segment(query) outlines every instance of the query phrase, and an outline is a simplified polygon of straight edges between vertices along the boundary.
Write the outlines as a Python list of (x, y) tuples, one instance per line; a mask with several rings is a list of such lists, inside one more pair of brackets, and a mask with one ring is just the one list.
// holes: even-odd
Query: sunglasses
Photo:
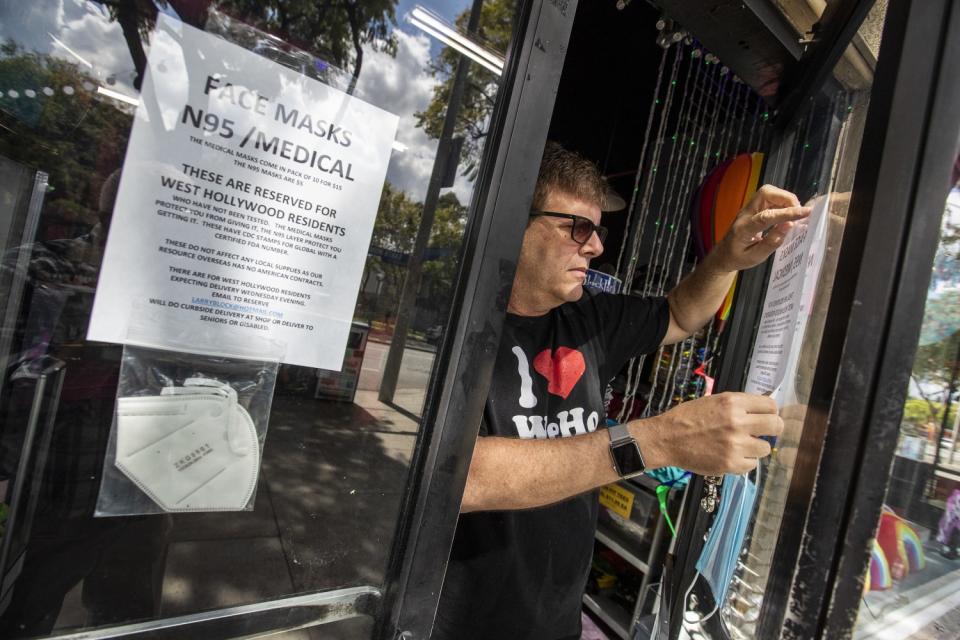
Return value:
[(590, 219), (579, 215), (545, 211), (537, 210), (532, 210), (530, 214), (530, 218), (544, 216), (568, 219), (573, 221), (571, 228), (571, 238), (581, 246), (585, 244), (590, 238), (595, 231), (602, 245), (607, 235), (607, 228), (593, 223)]

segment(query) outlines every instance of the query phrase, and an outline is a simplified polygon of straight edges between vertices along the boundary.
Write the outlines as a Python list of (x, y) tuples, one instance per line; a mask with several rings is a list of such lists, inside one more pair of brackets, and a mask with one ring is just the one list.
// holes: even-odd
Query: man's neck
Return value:
[(530, 317), (539, 317), (545, 315), (558, 305), (545, 301), (532, 299), (528, 296), (522, 295), (522, 292), (518, 292), (515, 287), (511, 294), (507, 307), (507, 312), (517, 316)]

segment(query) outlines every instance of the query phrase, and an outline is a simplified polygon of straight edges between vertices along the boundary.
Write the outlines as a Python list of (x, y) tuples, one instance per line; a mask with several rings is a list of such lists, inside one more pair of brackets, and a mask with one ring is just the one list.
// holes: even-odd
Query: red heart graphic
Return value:
[(547, 349), (538, 354), (533, 361), (533, 368), (548, 380), (548, 392), (566, 399), (583, 374), (586, 368), (584, 357), (579, 351), (565, 347), (559, 347), (553, 354)]

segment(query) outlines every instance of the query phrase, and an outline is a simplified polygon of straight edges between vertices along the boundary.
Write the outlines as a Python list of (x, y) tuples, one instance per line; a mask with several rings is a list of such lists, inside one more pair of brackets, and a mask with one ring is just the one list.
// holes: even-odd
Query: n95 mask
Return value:
[(212, 378), (189, 378), (182, 387), (163, 388), (160, 396), (122, 397), (118, 399), (116, 467), (167, 512), (244, 510), (254, 493), (259, 469), (259, 445), (255, 425), (246, 410), (238, 404), (235, 389)]

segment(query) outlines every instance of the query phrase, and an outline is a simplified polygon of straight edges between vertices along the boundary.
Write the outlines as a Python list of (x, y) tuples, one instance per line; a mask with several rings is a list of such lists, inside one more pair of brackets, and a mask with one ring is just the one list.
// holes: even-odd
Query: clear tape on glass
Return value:
[[(133, 344), (124, 347), (118, 386), (116, 410), (104, 464), (96, 515), (100, 517), (159, 513), (252, 510), (277, 373), (285, 348), (275, 341), (251, 339), (246, 345), (225, 343), (226, 356), (215, 352), (220, 343), (214, 335), (198, 336), (208, 342), (201, 353), (152, 348)], [(131, 322), (131, 332), (145, 330), (156, 336), (157, 323), (167, 323), (173, 337), (179, 334), (175, 318), (161, 314), (149, 319), (138, 317)], [(180, 348), (195, 349), (196, 335), (188, 343), (171, 341)]]

